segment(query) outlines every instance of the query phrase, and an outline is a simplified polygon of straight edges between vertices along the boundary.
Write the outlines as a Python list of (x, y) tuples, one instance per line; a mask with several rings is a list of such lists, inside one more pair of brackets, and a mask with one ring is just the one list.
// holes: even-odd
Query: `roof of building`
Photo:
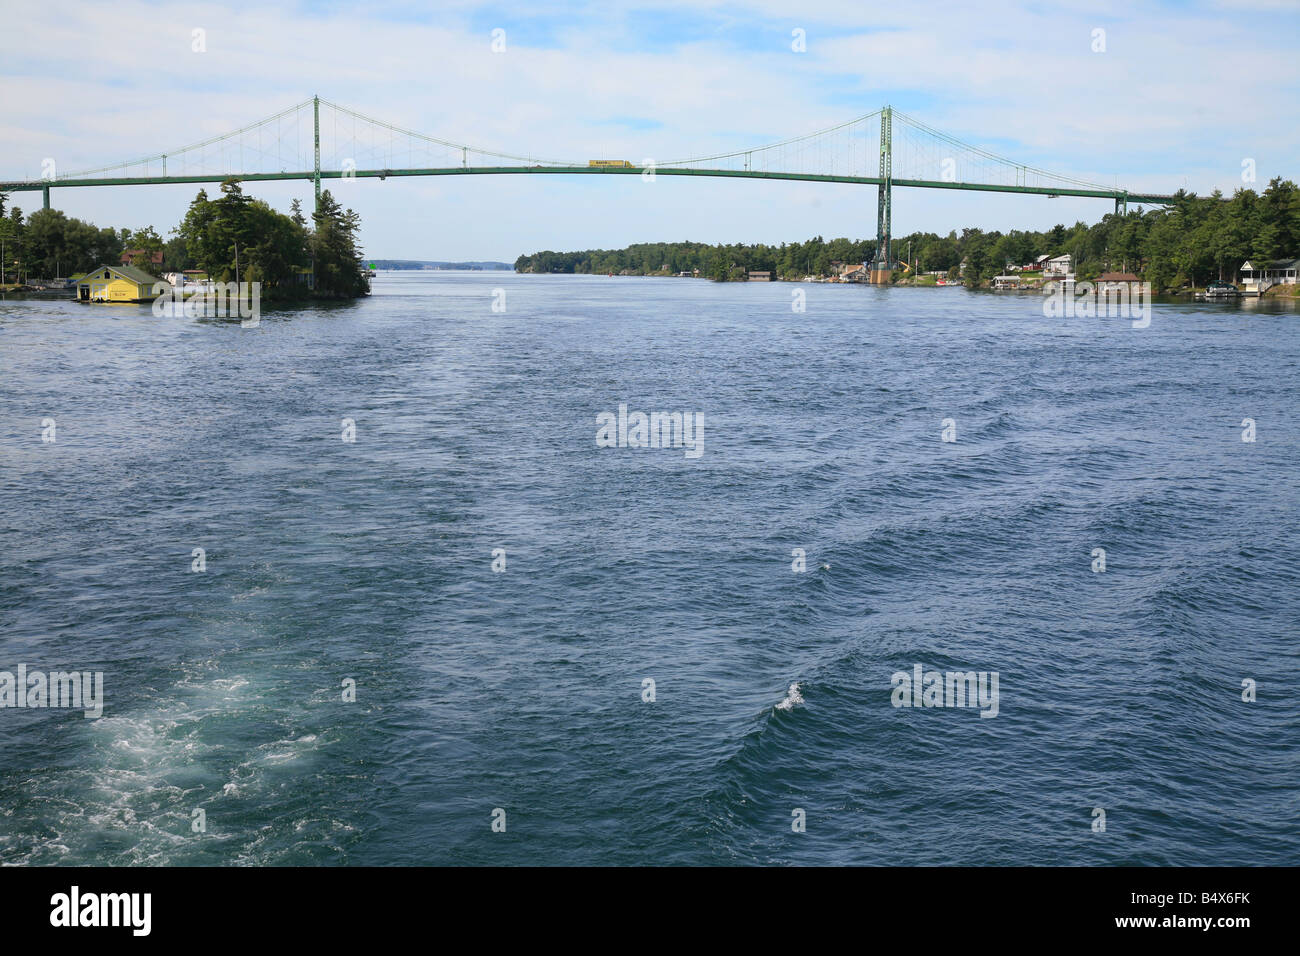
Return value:
[(163, 281), (156, 277), (133, 266), (126, 265), (116, 267), (116, 271), (120, 273), (125, 277), (141, 284), (151, 284)]
[(1107, 272), (1100, 275), (1099, 281), (1112, 281), (1135, 282), (1140, 280), (1135, 274), (1127, 272)]
[(1072, 259), (1069, 254), (1063, 254), (1058, 256), (1050, 258), (1048, 261), (1053, 262)]
[(113, 265), (103, 264), (84, 275), (81, 281), (86, 281), (94, 274), (106, 270), (117, 274), (121, 277), (139, 284), (150, 285), (163, 281), (137, 268), (127, 265)]

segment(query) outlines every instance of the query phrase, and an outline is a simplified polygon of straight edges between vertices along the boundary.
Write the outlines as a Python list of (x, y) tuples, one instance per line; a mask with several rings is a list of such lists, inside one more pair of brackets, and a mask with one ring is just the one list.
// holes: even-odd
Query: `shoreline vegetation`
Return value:
[(369, 277), (356, 241), (361, 219), (350, 209), (344, 210), (327, 189), (321, 193), (320, 209), (308, 219), (295, 198), (289, 216), (279, 212), (262, 200), (245, 195), (237, 179), (221, 183), (219, 197), (210, 199), (201, 188), (167, 241), (150, 226), (137, 230), (101, 228), (52, 209), (40, 209), (25, 217), (17, 206), (5, 214), (5, 197), (0, 193), (0, 239), (5, 245), (6, 276), (19, 282), (1, 289), (38, 291), (50, 281), (75, 278), (101, 265), (129, 265), (158, 278), (169, 273), (189, 273), (220, 282), (261, 282), (261, 297), (268, 301), (295, 301), (313, 299), (353, 299), (370, 293)]
[[(970, 228), (943, 236), (922, 231), (890, 240), (894, 256), (911, 257), (911, 263), (898, 263), (892, 275), (895, 285), (935, 286), (940, 278), (972, 288), (990, 288), (993, 278), (1015, 264), (1032, 262), (1039, 256), (1071, 255), (1077, 280), (1093, 280), (1109, 270), (1134, 273), (1158, 294), (1190, 292), (1216, 280), (1232, 277), (1247, 259), (1269, 260), (1300, 256), (1300, 186), (1276, 177), (1262, 193), (1240, 188), (1228, 199), (1218, 191), (1204, 198), (1181, 190), (1171, 206), (1106, 215), (1096, 224), (1059, 225), (1042, 232), (1014, 230), (1007, 233)], [(515, 272), (701, 277), (719, 281), (746, 281), (750, 272), (767, 273), (776, 281), (829, 281), (840, 264), (870, 263), (876, 255), (876, 240), (826, 239), (818, 236), (803, 243), (711, 245), (689, 241), (635, 244), (619, 250), (543, 251), (517, 258)], [(1296, 287), (1273, 287), (1268, 295), (1296, 295)], [(1034, 272), (1022, 272), (1023, 279), (1033, 280)]]

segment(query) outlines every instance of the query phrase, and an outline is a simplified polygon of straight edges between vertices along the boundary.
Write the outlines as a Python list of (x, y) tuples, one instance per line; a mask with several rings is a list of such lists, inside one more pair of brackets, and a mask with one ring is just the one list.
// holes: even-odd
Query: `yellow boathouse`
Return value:
[(82, 302), (123, 303), (152, 302), (156, 297), (155, 284), (163, 281), (152, 276), (135, 267), (124, 265), (120, 266), (102, 265), (82, 276), (77, 283), (77, 299)]

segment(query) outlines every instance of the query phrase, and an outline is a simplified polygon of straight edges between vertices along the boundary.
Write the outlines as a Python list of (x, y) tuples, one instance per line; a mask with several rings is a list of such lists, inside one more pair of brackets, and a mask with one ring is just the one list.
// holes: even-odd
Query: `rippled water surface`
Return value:
[[(261, 325), (152, 316), (148, 308), (0, 301), (0, 668), (102, 670), (108, 699), (100, 720), (59, 709), (0, 709), (0, 863), (187, 864), (883, 864), (1235, 864), (1300, 862), (1300, 534), (1296, 527), (1300, 442), (1300, 314), (1267, 306), (1157, 305), (1147, 330), (1120, 319), (1046, 319), (1036, 297), (809, 284), (806, 313), (791, 311), (791, 286), (658, 279), (383, 273), (363, 303), (264, 313)], [(596, 448), (596, 416), (623, 403), (633, 410), (702, 412), (705, 450)], [(891, 675), (914, 667), (999, 673), (999, 710), (892, 707)], [(57, 441), (41, 442), (43, 418), (55, 419)], [(1258, 701), (1242, 701), (1242, 680), (1257, 681)], [(506, 833), (491, 831), (493, 808), (506, 811)], [(1106, 833), (1092, 832), (1094, 807), (1106, 810)], [(193, 548), (206, 549), (206, 571), (192, 572)], [(1242, 442), (1244, 418), (1256, 421), (1257, 442)]]

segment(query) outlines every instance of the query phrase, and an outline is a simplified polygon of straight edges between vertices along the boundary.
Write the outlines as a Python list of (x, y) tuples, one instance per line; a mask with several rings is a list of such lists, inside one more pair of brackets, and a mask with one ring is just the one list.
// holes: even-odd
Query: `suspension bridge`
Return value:
[(323, 180), (423, 176), (524, 174), (703, 176), (877, 185), (877, 253), (872, 268), (872, 281), (888, 281), (893, 187), (947, 189), (1113, 200), (1116, 212), (1126, 211), (1129, 203), (1169, 204), (1174, 196), (1134, 192), (1065, 176), (1020, 163), (962, 141), (888, 106), (841, 124), (774, 143), (712, 155), (665, 161), (551, 159), (501, 152), (445, 140), (383, 122), (316, 96), (251, 125), (168, 152), (66, 175), (43, 168), (41, 178), (0, 182), (0, 193), (41, 190), (45, 209), (50, 207), (50, 191), (57, 188), (293, 180), (313, 181), (317, 205)]

